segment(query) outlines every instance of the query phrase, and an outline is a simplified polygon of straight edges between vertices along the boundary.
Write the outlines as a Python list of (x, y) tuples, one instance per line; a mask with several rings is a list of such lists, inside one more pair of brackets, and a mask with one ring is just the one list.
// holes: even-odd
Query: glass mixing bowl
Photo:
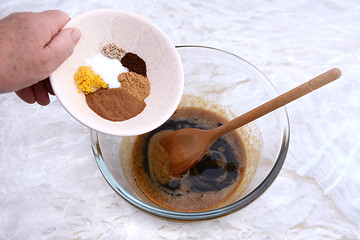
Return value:
[[(135, 206), (145, 211), (159, 216), (173, 219), (190, 220), (208, 219), (225, 215), (241, 209), (251, 203), (265, 191), (275, 179), (280, 171), (286, 157), (289, 144), (289, 119), (284, 106), (242, 127), (237, 130), (244, 142), (247, 160), (247, 168), (244, 179), (232, 196), (220, 206), (211, 210), (196, 212), (184, 212), (168, 210), (154, 203), (145, 196), (137, 185), (132, 174), (131, 163), (131, 150), (135, 137), (121, 137), (104, 134), (91, 130), (91, 140), (94, 156), (100, 170), (106, 180), (116, 193)], [(178, 46), (177, 50), (181, 58), (184, 67), (185, 81), (183, 99), (180, 106), (197, 106), (215, 111), (229, 119), (236, 117), (278, 96), (277, 91), (270, 81), (254, 66), (240, 57), (225, 51), (208, 47), (198, 46)]]

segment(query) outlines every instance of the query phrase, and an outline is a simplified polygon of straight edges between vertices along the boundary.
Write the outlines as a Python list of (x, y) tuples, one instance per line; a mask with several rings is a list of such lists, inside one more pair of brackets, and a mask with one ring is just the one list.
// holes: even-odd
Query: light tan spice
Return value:
[(150, 82), (148, 78), (134, 72), (124, 72), (119, 75), (118, 79), (121, 84), (121, 88), (124, 90), (128, 91), (130, 93), (138, 99), (143, 101), (150, 93)]
[(110, 43), (103, 47), (102, 52), (102, 54), (110, 58), (115, 58), (119, 60), (120, 60), (124, 57), (126, 53), (125, 50), (119, 47), (114, 43)]

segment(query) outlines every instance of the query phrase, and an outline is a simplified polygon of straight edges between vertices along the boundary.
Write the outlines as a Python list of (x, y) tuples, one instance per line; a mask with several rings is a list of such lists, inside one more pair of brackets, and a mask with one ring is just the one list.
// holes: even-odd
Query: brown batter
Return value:
[(227, 121), (224, 118), (213, 112), (194, 107), (186, 107), (176, 111), (174, 115), (167, 122), (157, 129), (149, 133), (137, 137), (132, 154), (132, 162), (133, 174), (137, 184), (146, 196), (157, 204), (167, 209), (189, 212), (201, 211), (211, 209), (224, 202), (229, 198), (239, 185), (243, 178), (246, 160), (244, 146), (240, 137), (235, 131), (217, 140), (200, 162), (179, 177), (174, 177), (169, 175), (169, 159), (166, 151), (159, 142), (162, 137), (170, 131), (188, 127), (193, 127), (206, 129), (215, 128)]

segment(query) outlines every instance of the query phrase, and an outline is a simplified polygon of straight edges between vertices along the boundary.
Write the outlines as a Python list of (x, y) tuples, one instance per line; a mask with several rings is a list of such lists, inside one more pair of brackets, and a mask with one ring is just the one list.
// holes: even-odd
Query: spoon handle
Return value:
[(341, 72), (339, 68), (334, 68), (316, 77), (309, 81), (304, 83), (297, 87), (273, 99), (246, 113), (215, 129), (211, 130), (214, 134), (216, 139), (246, 124), (255, 120), (260, 117), (265, 115), (309, 93), (337, 79), (341, 76)]

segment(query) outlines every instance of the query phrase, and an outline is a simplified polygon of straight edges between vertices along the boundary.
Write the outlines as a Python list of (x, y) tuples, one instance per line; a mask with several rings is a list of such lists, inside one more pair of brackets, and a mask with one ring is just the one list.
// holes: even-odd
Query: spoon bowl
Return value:
[(160, 143), (165, 147), (169, 154), (170, 158), (170, 174), (175, 176), (180, 174), (194, 165), (204, 156), (207, 151), (211, 146), (216, 139), (214, 140), (211, 139), (213, 136), (209, 130), (198, 129), (194, 128), (183, 128), (185, 129), (178, 130), (168, 134), (161, 139)]

